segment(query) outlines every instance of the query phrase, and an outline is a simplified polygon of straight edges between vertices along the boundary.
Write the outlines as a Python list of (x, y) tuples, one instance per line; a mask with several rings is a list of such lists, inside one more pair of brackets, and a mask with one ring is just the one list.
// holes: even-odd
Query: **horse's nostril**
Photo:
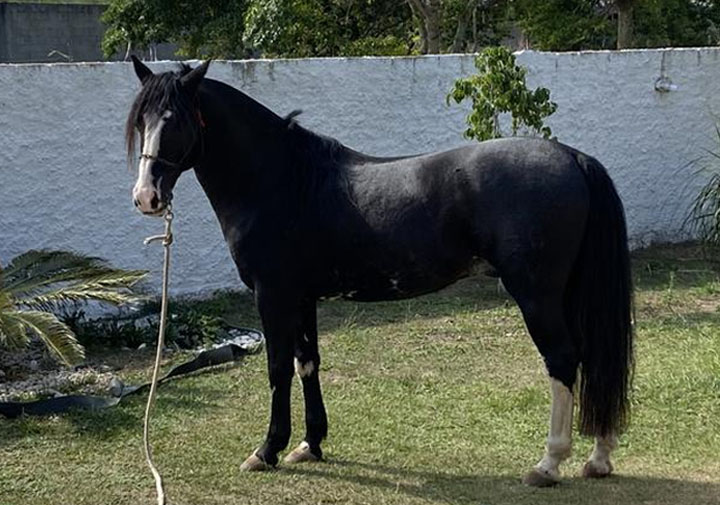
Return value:
[(138, 199), (134, 197), (133, 202), (135, 206), (136, 207), (140, 207), (140, 203)]
[(156, 209), (159, 205), (159, 199), (157, 195), (158, 194), (154, 194), (151, 200), (150, 205), (152, 209)]

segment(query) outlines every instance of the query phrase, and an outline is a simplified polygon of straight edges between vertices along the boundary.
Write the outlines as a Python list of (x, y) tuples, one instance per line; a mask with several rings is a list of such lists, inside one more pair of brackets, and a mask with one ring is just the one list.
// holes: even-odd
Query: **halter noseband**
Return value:
[[(149, 154), (143, 153), (139, 155), (139, 159), (145, 159), (153, 161), (158, 161), (173, 168), (180, 168), (182, 163), (177, 163), (171, 162), (162, 158)], [(183, 158), (183, 159), (187, 156), (184, 156)]]

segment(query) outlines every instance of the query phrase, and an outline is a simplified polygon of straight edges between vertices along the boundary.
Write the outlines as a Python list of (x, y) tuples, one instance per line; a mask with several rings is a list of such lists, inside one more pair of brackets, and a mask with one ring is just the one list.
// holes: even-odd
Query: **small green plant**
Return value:
[(466, 118), (468, 126), (463, 135), (467, 138), (480, 141), (502, 137), (499, 121), (500, 114), (509, 113), (511, 117), (511, 127), (513, 136), (523, 126), (540, 134), (545, 138), (550, 138), (552, 134), (550, 127), (544, 125), (544, 119), (553, 114), (558, 105), (550, 100), (550, 93), (548, 89), (540, 87), (532, 91), (526, 87), (526, 69), (517, 65), (515, 57), (506, 47), (489, 47), (482, 51), (475, 59), (477, 74), (456, 80), (446, 100), (449, 106), (451, 100), (459, 104), (469, 98), (472, 103), (471, 111)]
[(0, 348), (17, 348), (26, 346), (33, 336), (39, 338), (50, 350), (53, 356), (67, 364), (77, 363), (84, 358), (84, 348), (77, 340), (71, 328), (53, 312), (69, 305), (86, 302), (98, 302), (119, 305), (136, 302), (143, 298), (135, 289), (135, 285), (147, 274), (143, 271), (115, 269), (99, 259), (65, 251), (32, 250), (15, 257), (4, 269), (0, 266)]

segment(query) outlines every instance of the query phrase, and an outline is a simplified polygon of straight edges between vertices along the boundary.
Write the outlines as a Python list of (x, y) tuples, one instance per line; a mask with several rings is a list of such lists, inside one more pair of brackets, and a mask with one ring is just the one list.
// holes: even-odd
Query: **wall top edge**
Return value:
[[(399, 56), (368, 56), (346, 57), (331, 57), (262, 59), (212, 60), (216, 63), (230, 64), (253, 65), (292, 64), (304, 61), (321, 62), (379, 61), (423, 61), (468, 58), (474, 57), (477, 53), (456, 53), (450, 54)], [(608, 56), (619, 55), (667, 53), (720, 53), (720, 46), (710, 47), (679, 47), (636, 49), (607, 50), (568, 51), (562, 52), (552, 51), (522, 50), (514, 52), (515, 55), (550, 55), (560, 57), (590, 55), (604, 55)], [(106, 61), (86, 62), (19, 63), (0, 63), (0, 68), (35, 67), (45, 68), (50, 67), (102, 67), (126, 64), (130, 62)], [(188, 60), (163, 60), (148, 62), (152, 64), (175, 64), (182, 61), (192, 64), (198, 63), (202, 60), (190, 59)]]

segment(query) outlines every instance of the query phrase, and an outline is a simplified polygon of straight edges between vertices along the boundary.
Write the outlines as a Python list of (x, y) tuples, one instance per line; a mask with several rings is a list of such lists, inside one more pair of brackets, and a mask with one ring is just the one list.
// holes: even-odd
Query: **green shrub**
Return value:
[(468, 98), (472, 102), (471, 110), (466, 119), (468, 127), (463, 134), (467, 138), (482, 141), (503, 136), (499, 124), (499, 116), (503, 113), (510, 113), (512, 134), (516, 135), (521, 126), (540, 134), (545, 138), (550, 138), (552, 134), (551, 129), (544, 125), (544, 119), (553, 114), (558, 105), (550, 101), (550, 93), (548, 89), (540, 87), (532, 91), (527, 88), (525, 79), (526, 69), (517, 65), (515, 57), (506, 47), (490, 47), (482, 51), (474, 60), (478, 73), (469, 77), (458, 79), (446, 99), (449, 105), (451, 100), (459, 104)]

